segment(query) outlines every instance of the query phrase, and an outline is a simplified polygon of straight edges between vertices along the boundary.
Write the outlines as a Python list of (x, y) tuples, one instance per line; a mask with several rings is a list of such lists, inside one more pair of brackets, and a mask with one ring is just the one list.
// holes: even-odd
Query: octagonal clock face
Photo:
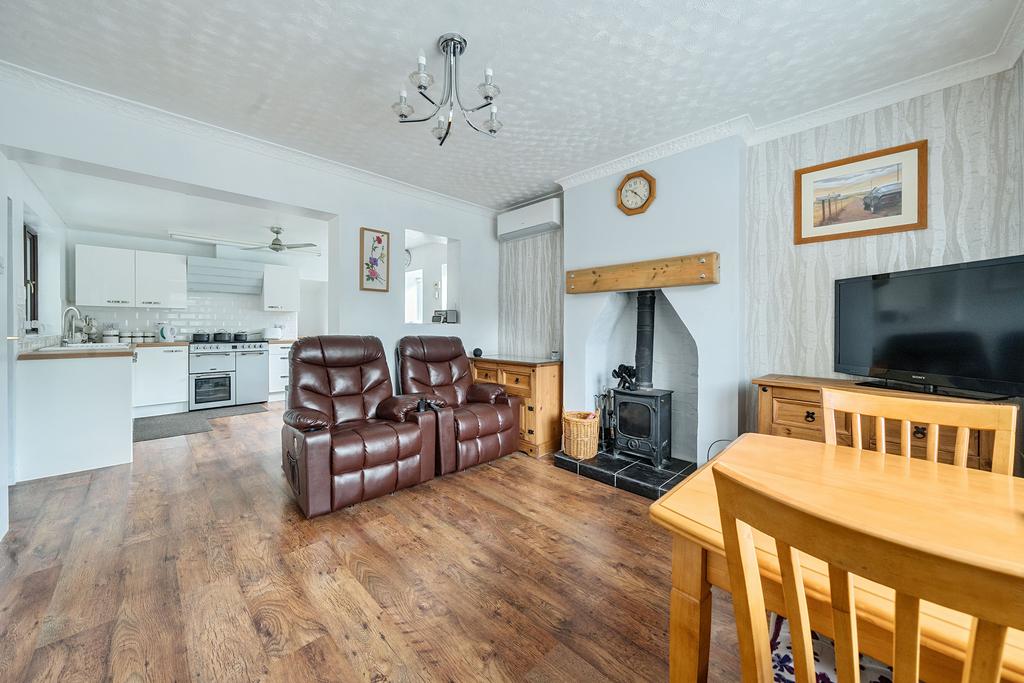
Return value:
[(619, 208), (628, 215), (634, 215), (646, 211), (655, 196), (655, 183), (654, 178), (644, 171), (638, 171), (625, 176), (619, 186), (618, 191), (617, 203)]

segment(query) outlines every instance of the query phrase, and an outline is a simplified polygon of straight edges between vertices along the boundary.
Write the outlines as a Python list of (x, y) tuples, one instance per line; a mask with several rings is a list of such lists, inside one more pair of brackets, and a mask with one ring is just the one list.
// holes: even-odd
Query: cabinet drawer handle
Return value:
[(920, 439), (924, 439), (927, 435), (927, 429), (922, 426), (915, 426), (913, 429), (913, 438)]
[(527, 430), (527, 432), (529, 435), (533, 435), (534, 434), (534, 430), (532, 429)]
[(520, 382), (520, 378), (519, 377), (515, 377), (514, 379), (514, 383), (517, 384), (521, 383)]
[(179, 353), (183, 352), (183, 349), (164, 349), (163, 353)]
[(805, 422), (811, 423), (815, 422), (816, 418), (815, 411), (807, 410), (804, 417)]
[(288, 379), (288, 376), (286, 375), (282, 376), (279, 377), (282, 379)]
[(527, 411), (530, 412), (534, 412), (535, 408), (532, 406), (527, 406)]

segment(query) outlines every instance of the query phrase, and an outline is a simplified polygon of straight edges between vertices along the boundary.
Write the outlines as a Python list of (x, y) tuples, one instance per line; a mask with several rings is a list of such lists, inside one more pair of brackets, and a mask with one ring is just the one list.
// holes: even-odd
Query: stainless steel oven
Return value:
[(223, 346), (209, 345), (198, 346), (194, 345), (190, 348), (189, 363), (189, 410), (213, 408), (235, 405), (236, 390), (235, 371), (235, 351), (228, 345)]
[(195, 410), (235, 405), (235, 399), (236, 385), (234, 372), (215, 372), (209, 373), (190, 374), (189, 391), (189, 410)]

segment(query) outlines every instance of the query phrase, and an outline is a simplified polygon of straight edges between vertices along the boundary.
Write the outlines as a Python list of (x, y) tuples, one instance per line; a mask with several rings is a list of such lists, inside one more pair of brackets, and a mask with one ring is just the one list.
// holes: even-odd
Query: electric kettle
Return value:
[(156, 342), (162, 342), (175, 341), (178, 333), (177, 328), (166, 322), (158, 322), (156, 325)]

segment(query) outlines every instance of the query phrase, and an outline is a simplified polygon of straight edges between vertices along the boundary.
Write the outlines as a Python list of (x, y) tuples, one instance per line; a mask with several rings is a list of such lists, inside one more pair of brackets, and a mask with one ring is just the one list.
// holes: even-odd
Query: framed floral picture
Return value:
[(927, 228), (927, 140), (922, 140), (797, 170), (795, 174), (795, 244), (801, 244)]
[(386, 231), (363, 227), (360, 231), (360, 290), (370, 291), (388, 292), (390, 283), (389, 263), (390, 259), (390, 234)]

